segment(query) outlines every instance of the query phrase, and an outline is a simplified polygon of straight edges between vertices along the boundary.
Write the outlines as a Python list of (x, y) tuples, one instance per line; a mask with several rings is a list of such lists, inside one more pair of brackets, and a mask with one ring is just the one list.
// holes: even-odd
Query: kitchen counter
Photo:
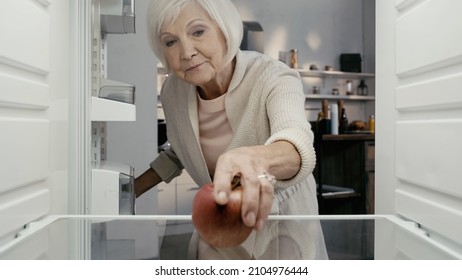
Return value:
[(322, 136), (322, 140), (325, 141), (330, 141), (349, 140), (358, 140), (371, 141), (375, 140), (375, 134), (371, 133), (354, 133), (350, 134), (337, 134), (339, 135), (326, 134)]

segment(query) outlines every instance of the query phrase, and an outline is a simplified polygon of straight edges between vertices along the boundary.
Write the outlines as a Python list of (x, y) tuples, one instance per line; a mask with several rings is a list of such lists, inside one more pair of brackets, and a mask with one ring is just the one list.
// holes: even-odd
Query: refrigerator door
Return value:
[[(69, 1), (9, 1), (2, 1), (2, 11), (9, 11), (0, 17), (2, 43), (0, 49), (0, 129), (1, 133), (0, 142), (0, 245), (10, 241), (31, 222), (52, 213), (66, 213), (68, 206), (66, 198), (68, 183), (68, 154), (69, 96), (70, 58), (69, 29), (64, 27), (69, 27)], [(55, 197), (63, 198), (52, 203)], [(27, 36), (17, 36), (27, 31)]]
[[(447, 0), (413, 1), (398, 0), (394, 1), (376, 1), (376, 78), (376, 99), (378, 106), (376, 106), (376, 214), (391, 214), (403, 220), (413, 221), (434, 243), (444, 249), (451, 248), (446, 254), (426, 255), (426, 258), (445, 258), (460, 257), (462, 250), (462, 186), (460, 182), (460, 174), (462, 163), (462, 96), (459, 89), (462, 81), (462, 18), (457, 16), (457, 12), (462, 8), (462, 2)], [(414, 258), (411, 252), (425, 249), (418, 244), (402, 237), (400, 232), (391, 230), (386, 234), (377, 229), (376, 250), (376, 257), (397, 258), (404, 256)], [(390, 234), (395, 243), (391, 247), (389, 241)]]

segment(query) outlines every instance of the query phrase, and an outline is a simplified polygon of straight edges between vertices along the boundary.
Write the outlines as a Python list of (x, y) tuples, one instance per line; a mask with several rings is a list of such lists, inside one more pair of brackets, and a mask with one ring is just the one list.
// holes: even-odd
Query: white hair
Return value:
[(168, 71), (170, 71), (170, 67), (167, 62), (164, 55), (162, 42), (160, 40), (160, 34), (163, 24), (172, 22), (178, 17), (185, 5), (194, 2), (198, 3), (218, 25), (222, 32), (226, 41), (227, 49), (224, 60), (227, 65), (235, 56), (240, 46), (243, 35), (243, 24), (240, 16), (237, 10), (230, 0), (152, 0), (147, 11), (147, 18), (149, 41), (152, 49), (155, 55)]

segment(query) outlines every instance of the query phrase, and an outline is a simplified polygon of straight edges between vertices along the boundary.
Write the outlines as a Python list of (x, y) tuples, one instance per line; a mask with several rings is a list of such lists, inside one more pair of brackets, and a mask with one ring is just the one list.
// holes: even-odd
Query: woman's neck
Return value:
[(220, 73), (217, 77), (206, 84), (201, 86), (197, 86), (200, 97), (205, 100), (211, 100), (216, 98), (224, 94), (228, 91), (229, 85), (233, 76), (235, 67), (235, 57)]

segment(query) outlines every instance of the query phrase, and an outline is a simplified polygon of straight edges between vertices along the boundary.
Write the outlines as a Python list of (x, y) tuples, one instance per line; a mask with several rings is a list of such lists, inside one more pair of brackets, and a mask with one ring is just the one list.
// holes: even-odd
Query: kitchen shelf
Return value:
[(308, 77), (329, 78), (333, 78), (354, 79), (360, 79), (375, 78), (375, 74), (371, 73), (356, 73), (352, 72), (332, 71), (308, 70), (302, 69), (301, 69), (297, 69), (301, 77)]
[(340, 134), (334, 135), (330, 134), (326, 134), (322, 135), (322, 140), (325, 141), (335, 141), (354, 140), (363, 140), (368, 141), (366, 140), (374, 141), (375, 139), (375, 134), (373, 133), (363, 132), (365, 133), (358, 133)]
[(306, 99), (315, 100), (325, 100), (323, 99), (332, 100), (344, 100), (363, 101), (373, 101), (375, 100), (375, 96), (370, 96), (350, 95), (337, 95), (317, 94), (307, 94), (305, 95)]

